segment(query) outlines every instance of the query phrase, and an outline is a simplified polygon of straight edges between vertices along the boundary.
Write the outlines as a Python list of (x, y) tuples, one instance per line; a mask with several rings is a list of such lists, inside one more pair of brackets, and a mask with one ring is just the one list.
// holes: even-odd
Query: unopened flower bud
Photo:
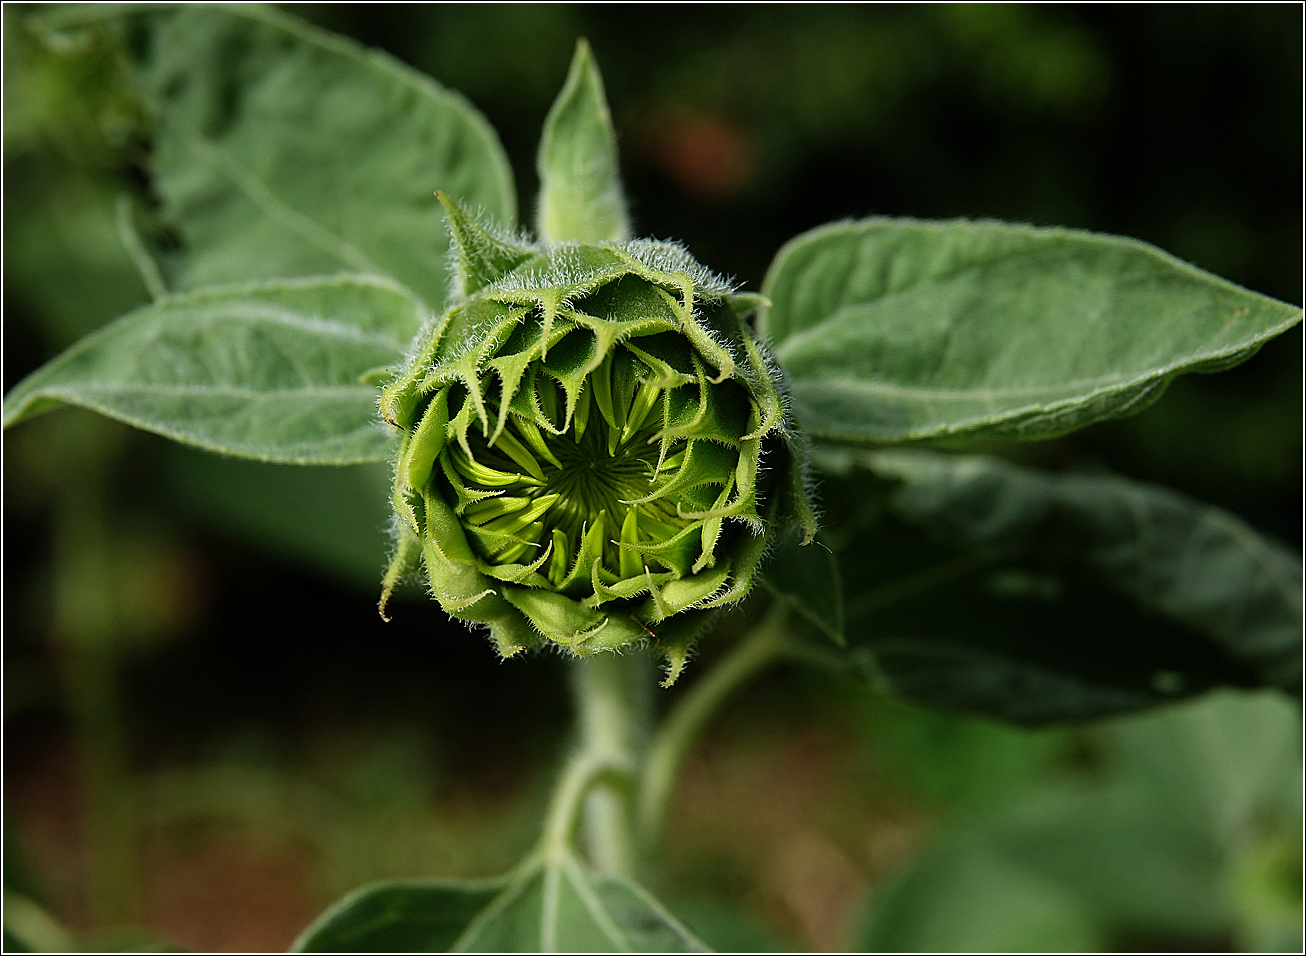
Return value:
[(548, 640), (582, 656), (650, 641), (667, 657), (671, 681), (712, 611), (747, 595), (773, 530), (796, 519), (811, 533), (811, 513), (779, 376), (743, 320), (758, 300), (739, 295), (675, 244), (643, 240), (592, 245), (528, 242), (478, 222), (443, 195), (454, 239), (456, 302), (420, 336), (406, 367), (381, 396), (382, 415), (404, 431), (396, 460), (393, 498), (400, 542), (381, 603), (420, 551), (433, 594), (450, 615), (487, 627), (505, 657)]

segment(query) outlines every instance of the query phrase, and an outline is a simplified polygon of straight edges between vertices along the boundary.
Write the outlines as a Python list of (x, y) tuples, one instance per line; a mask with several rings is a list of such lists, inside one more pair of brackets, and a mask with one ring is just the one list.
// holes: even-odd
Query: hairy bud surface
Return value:
[(675, 244), (644, 240), (589, 245), (527, 242), (480, 223), (445, 198), (455, 239), (456, 302), (420, 335), (406, 367), (381, 396), (382, 415), (404, 431), (396, 461), (393, 499), (400, 542), (381, 606), (401, 573), (421, 555), (433, 594), (450, 615), (487, 627), (504, 656), (550, 641), (582, 656), (648, 640), (666, 655), (673, 680), (711, 612), (748, 594), (771, 533), (781, 524), (799, 521), (810, 536), (812, 523), (795, 431), (787, 421), (782, 379), (743, 321), (758, 299), (739, 295)]

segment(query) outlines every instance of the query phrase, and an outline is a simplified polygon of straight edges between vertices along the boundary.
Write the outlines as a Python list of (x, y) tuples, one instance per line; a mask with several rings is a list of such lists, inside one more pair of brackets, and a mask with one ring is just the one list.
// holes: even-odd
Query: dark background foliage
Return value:
[[(50, 596), (61, 563), (96, 534), (57, 523), (85, 475), (78, 462), (104, 461), (105, 542), (122, 577), (120, 643), (111, 655), (141, 842), (139, 900), (117, 909), (200, 946), (281, 946), (325, 898), (356, 881), (426, 867), (473, 875), (504, 865), (530, 838), (531, 806), (565, 740), (568, 712), (558, 659), (505, 662), (417, 596), (385, 627), (371, 610), (384, 552), (384, 505), (341, 514), (338, 488), (321, 491), (326, 527), (352, 530), (313, 542), (259, 482), (279, 469), (220, 463), (76, 413), (65, 411), (5, 435), (6, 834), (6, 853), (25, 854), (33, 891), (73, 925), (89, 926), (98, 907), (78, 782), (98, 772), (76, 764), (79, 678)], [(524, 221), (529, 219), (539, 125), (564, 76), (576, 36), (588, 37), (605, 74), (637, 233), (684, 240), (698, 259), (756, 289), (776, 248), (798, 232), (831, 220), (868, 215), (994, 218), (1134, 235), (1243, 285), (1289, 302), (1301, 302), (1301, 9), (1293, 6), (427, 5), (297, 5), (292, 12), (389, 52), (470, 98), (499, 132), (517, 175)], [(669, 875), (675, 894), (699, 890), (800, 946), (836, 946), (859, 898), (917, 852), (940, 809), (1025, 776), (990, 766), (968, 783), (949, 785), (947, 764), (1009, 750), (1032, 767), (1071, 739), (1006, 746), (1005, 731), (873, 705), (818, 678), (784, 669), (753, 688), (707, 742), (714, 764), (692, 767)], [(23, 31), (24, 7), (5, 6), (4, 388), (58, 350), (146, 297), (114, 230), (114, 201), (122, 191), (145, 196), (148, 141), (129, 103), (114, 98), (103, 63), (60, 60)], [(1043, 467), (1108, 470), (1170, 486), (1230, 510), (1293, 547), (1301, 540), (1301, 328), (1229, 374), (1183, 378), (1147, 412), (1048, 443), (993, 449)], [(827, 817), (822, 837), (777, 877), (760, 849), (712, 844), (710, 803), (745, 800), (758, 774), (825, 781), (827, 788), (780, 787), (772, 798)], [(187, 765), (242, 769), (243, 811), (225, 809), (212, 773), (188, 806), (160, 775)], [(294, 830), (293, 787), (335, 799), (312, 841)], [(393, 847), (420, 830), (426, 851), (361, 865), (367, 839)], [(874, 817), (879, 849), (851, 852), (835, 834), (859, 833)], [(827, 890), (825, 906), (794, 888), (805, 864)], [(224, 901), (204, 896), (202, 886), (223, 871), (237, 875)], [(415, 822), (434, 805), (451, 824), (436, 832)], [(278, 796), (251, 810), (251, 779)], [(342, 472), (326, 482), (369, 489), (368, 479)], [(965, 748), (971, 739), (1003, 740), (997, 751)]]

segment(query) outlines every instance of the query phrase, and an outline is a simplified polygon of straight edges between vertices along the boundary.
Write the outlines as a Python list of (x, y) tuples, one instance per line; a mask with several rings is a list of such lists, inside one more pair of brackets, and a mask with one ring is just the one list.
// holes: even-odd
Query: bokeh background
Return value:
[[(506, 663), (416, 594), (383, 626), (373, 610), (386, 548), (384, 468), (295, 470), (208, 457), (76, 411), (60, 411), (4, 435), (4, 875), (7, 906), (29, 933), (96, 946), (278, 950), (335, 896), (367, 880), (404, 875), (481, 876), (503, 870), (529, 845), (570, 724), (563, 663), (550, 654)], [(1302, 301), (1302, 10), (1297, 6), (424, 5), (295, 5), (293, 13), (387, 51), (466, 95), (500, 132), (530, 210), (537, 134), (579, 36), (588, 36), (604, 72), (638, 233), (685, 240), (698, 259), (756, 289), (776, 248), (797, 232), (831, 220), (870, 214), (994, 218), (1134, 235), (1259, 292)], [(1301, 947), (1301, 757), (1299, 704), (1276, 694), (1224, 694), (1139, 717), (1032, 732), (912, 707), (820, 673), (781, 666), (732, 699), (690, 762), (674, 807), (660, 896), (720, 949), (1219, 950)], [(4, 5), (4, 389), (66, 345), (148, 298), (119, 237), (120, 197), (145, 195), (148, 148), (130, 104), (116, 99), (95, 51), (51, 51), (23, 27), (28, 6)], [(1301, 541), (1302, 332), (1297, 328), (1230, 373), (1182, 379), (1147, 412), (1050, 443), (995, 449), (1043, 467), (1105, 469), (1167, 485), (1230, 510), (1296, 549)]]

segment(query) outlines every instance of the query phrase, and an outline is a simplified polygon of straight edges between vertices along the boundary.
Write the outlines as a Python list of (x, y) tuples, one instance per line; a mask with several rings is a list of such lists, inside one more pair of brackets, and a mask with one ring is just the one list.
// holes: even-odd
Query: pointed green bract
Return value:
[[(750, 591), (770, 532), (792, 522), (810, 539), (812, 523), (798, 441), (785, 414), (782, 379), (737, 313), (730, 288), (676, 246), (644, 240), (621, 243), (528, 245), (475, 220), (444, 196), (462, 275), (478, 277), (463, 287), (466, 294), (419, 336), (404, 369), (381, 395), (381, 415), (404, 430), (395, 462), (394, 505), (402, 538), (418, 540), (433, 594), (450, 614), (485, 628), (505, 656), (547, 641), (583, 656), (648, 641), (666, 656), (672, 677), (714, 608), (739, 601)], [(400, 546), (389, 582), (417, 549)]]
[(536, 164), (541, 182), (537, 220), (540, 235), (546, 239), (592, 243), (607, 240), (624, 240), (631, 236), (625, 200), (620, 181), (615, 135), (599, 72), (586, 41), (579, 41), (564, 87), (546, 119)]
[(514, 269), (533, 255), (534, 250), (527, 242), (474, 217), (442, 190), (435, 193), (444, 208), (453, 246), (451, 259), (453, 268), (451, 293), (457, 297), (464, 298), (479, 291), (499, 276)]

